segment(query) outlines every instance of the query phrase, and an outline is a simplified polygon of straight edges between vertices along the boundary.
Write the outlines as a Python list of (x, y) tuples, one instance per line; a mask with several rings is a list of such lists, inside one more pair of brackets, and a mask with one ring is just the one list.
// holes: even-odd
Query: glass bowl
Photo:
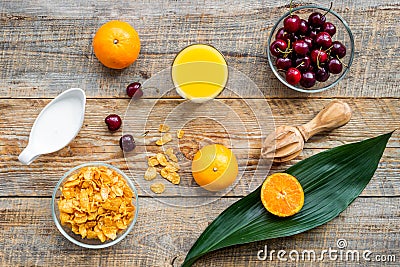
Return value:
[(337, 74), (331, 74), (328, 80), (324, 82), (317, 82), (313, 87), (309, 88), (302, 87), (300, 84), (292, 85), (287, 82), (285, 78), (285, 74), (283, 71), (279, 71), (275, 65), (276, 57), (272, 55), (269, 48), (271, 43), (275, 40), (275, 36), (279, 29), (283, 26), (283, 22), (286, 17), (290, 15), (289, 11), (279, 19), (272, 29), (269, 36), (267, 49), (268, 61), (271, 68), (276, 77), (286, 86), (294, 90), (302, 92), (311, 93), (322, 92), (336, 85), (348, 72), (353, 60), (354, 54), (354, 42), (353, 35), (346, 21), (339, 15), (335, 12), (324, 7), (316, 6), (302, 6), (292, 9), (292, 14), (298, 15), (302, 19), (308, 20), (309, 15), (314, 12), (319, 12), (323, 14), (327, 12), (326, 17), (326, 22), (332, 22), (336, 27), (336, 34), (332, 37), (332, 41), (340, 41), (346, 48), (346, 55), (341, 60), (343, 64), (343, 69), (341, 73)]
[[(105, 163), (99, 162), (89, 162), (75, 167), (66, 173), (64, 175), (59, 181), (56, 186), (53, 192), (52, 197), (51, 210), (52, 208), (52, 216), (58, 230), (70, 241), (75, 244), (85, 248), (96, 249), (105, 248), (114, 245), (119, 242), (123, 239), (130, 233), (134, 226), (138, 216), (138, 195), (136, 189), (134, 185), (127, 175), (117, 168), (111, 165)], [(133, 194), (132, 203), (135, 208), (134, 215), (133, 219), (126, 229), (121, 231), (117, 233), (116, 239), (112, 240), (107, 240), (104, 242), (102, 242), (98, 239), (93, 239), (83, 238), (79, 235), (72, 232), (71, 227), (67, 225), (62, 225), (60, 219), (60, 212), (58, 206), (58, 201), (61, 195), (61, 191), (60, 189), (71, 175), (72, 175), (84, 167), (99, 167), (104, 166), (115, 171), (120, 174), (121, 174), (127, 183), (127, 184), (132, 190)]]

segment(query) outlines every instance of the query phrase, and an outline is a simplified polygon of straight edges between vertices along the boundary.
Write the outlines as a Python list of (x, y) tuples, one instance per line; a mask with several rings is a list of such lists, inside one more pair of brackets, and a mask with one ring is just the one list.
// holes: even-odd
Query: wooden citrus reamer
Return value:
[(280, 126), (265, 139), (262, 151), (262, 156), (266, 158), (273, 158), (273, 162), (285, 162), (295, 158), (300, 154), (304, 147), (304, 142), (316, 134), (321, 132), (333, 130), (346, 124), (350, 120), (352, 112), (348, 104), (338, 100), (333, 100), (310, 121), (304, 125), (296, 126)]

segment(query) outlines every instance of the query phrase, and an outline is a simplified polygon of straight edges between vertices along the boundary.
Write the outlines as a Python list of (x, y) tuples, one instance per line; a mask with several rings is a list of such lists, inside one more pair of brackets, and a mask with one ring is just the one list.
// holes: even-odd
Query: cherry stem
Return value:
[(287, 52), (286, 50), (284, 51), (283, 51), (278, 48), (277, 49), (278, 51), (283, 54), (287, 54), (291, 53), (292, 50), (291, 49), (287, 49)]
[(140, 136), (145, 137), (146, 137), (150, 131), (146, 131)]
[(319, 51), (318, 49), (317, 61), (317, 65), (318, 69), (320, 69), (319, 60), (322, 47)]
[(303, 60), (299, 65), (296, 66), (296, 68), (297, 68), (304, 65), (304, 64)]
[(339, 57), (337, 54), (336, 57), (340, 62), (341, 64), (347, 68), (349, 68), (349, 66), (344, 63), (343, 62)]
[(322, 16), (326, 16), (326, 14), (330, 12), (333, 6), (333, 2), (331, 2), (330, 5), (329, 10), (328, 8), (328, 12), (327, 10), (326, 13)]
[(291, 0), (290, 3), (290, 16), (292, 16), (292, 1), (294, 0)]
[(325, 50), (326, 52), (332, 50), (330, 49), (334, 46), (332, 45), (327, 49)]

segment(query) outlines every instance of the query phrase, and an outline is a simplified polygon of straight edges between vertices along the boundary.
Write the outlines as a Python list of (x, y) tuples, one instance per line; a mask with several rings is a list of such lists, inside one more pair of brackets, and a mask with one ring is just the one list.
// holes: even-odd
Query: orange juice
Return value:
[(225, 87), (228, 77), (228, 69), (227, 64), (222, 54), (216, 49), (210, 45), (198, 44), (194, 44), (183, 49), (175, 58), (172, 67), (172, 79), (178, 93), (184, 98), (190, 99), (196, 102), (202, 102), (216, 97)]

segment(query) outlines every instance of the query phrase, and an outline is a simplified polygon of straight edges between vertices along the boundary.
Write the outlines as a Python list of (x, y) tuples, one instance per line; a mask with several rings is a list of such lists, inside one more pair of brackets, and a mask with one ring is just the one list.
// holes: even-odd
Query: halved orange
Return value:
[(271, 213), (277, 216), (282, 217), (286, 217), (294, 215), (300, 211), (304, 204), (304, 194), (303, 189), (301, 185), (295, 177), (289, 174), (285, 173), (276, 173), (269, 176), (264, 182), (261, 189), (261, 200), (265, 208)]

